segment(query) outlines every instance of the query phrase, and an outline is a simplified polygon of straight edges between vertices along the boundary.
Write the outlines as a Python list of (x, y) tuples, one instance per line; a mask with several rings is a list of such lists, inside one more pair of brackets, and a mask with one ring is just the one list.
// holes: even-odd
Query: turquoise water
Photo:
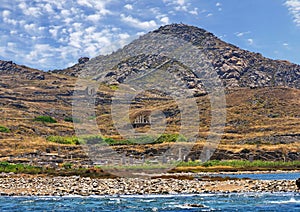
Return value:
[[(21, 212), (34, 211), (90, 211), (111, 211), (123, 211), (127, 212), (136, 211), (211, 211), (283, 211), (287, 212), (292, 211), (300, 211), (300, 193), (244, 193), (242, 194), (214, 194), (192, 195), (172, 195), (128, 196), (86, 197), (77, 197), (73, 196), (63, 197), (0, 197), (0, 211), (6, 212), (23, 211)], [(198, 206), (202, 205), (202, 208), (198, 207), (193, 207), (188, 204), (197, 204)]]
[(258, 174), (254, 173), (244, 174), (224, 174), (218, 175), (220, 174), (214, 175), (208, 175), (211, 176), (219, 176), (223, 177), (240, 178), (247, 178), (261, 180), (295, 180), (299, 178), (300, 178), (300, 172), (292, 172), (294, 173), (289, 172), (285, 173), (284, 172), (282, 173), (270, 173)]

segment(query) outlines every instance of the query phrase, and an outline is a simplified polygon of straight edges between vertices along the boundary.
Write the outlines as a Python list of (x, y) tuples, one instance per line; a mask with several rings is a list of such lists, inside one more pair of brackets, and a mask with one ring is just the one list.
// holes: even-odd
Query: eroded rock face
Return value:
[(273, 60), (264, 57), (260, 54), (243, 50), (237, 47), (222, 41), (212, 34), (202, 29), (196, 27), (179, 24), (171, 24), (173, 25), (164, 26), (153, 32), (155, 33), (170, 34), (183, 39), (202, 49), (206, 54), (215, 69), (227, 88), (236, 87), (249, 87), (253, 88), (258, 87), (283, 86), (298, 88), (300, 87), (300, 66), (287, 61)]
[[(160, 28), (146, 35), (161, 34), (170, 36), (170, 40), (173, 36), (184, 40), (191, 43), (207, 56), (208, 63), (212, 66), (227, 88), (245, 87), (256, 88), (261, 87), (284, 86), (296, 88), (300, 88), (300, 66), (287, 61), (273, 60), (264, 57), (260, 54), (247, 51), (222, 41), (211, 33), (199, 28), (182, 24), (171, 24)], [(160, 61), (167, 60), (159, 55), (138, 55), (131, 58), (122, 58), (117, 66), (112, 70), (108, 71), (102, 80), (110, 84), (114, 84), (121, 83), (131, 76), (131, 72), (141, 72), (150, 67), (161, 65)], [(81, 59), (77, 65), (64, 70), (57, 70), (56, 72), (78, 77), (79, 73), (85, 72), (87, 67), (94, 67), (82, 76), (94, 76), (104, 71), (102, 70), (97, 70), (97, 65), (114, 58), (117, 54), (113, 53), (109, 56), (99, 56), (89, 61)], [(190, 90), (197, 92), (202, 90), (201, 80), (195, 76), (195, 73), (190, 73), (186, 66), (180, 68), (185, 70), (178, 71), (182, 74), (179, 80), (183, 80)], [(136, 46), (130, 44), (124, 47), (123, 51), (128, 52), (132, 51)], [(173, 66), (167, 72), (176, 72), (177, 66)], [(199, 62), (199, 55), (194, 55), (194, 60)], [(151, 41), (148, 42), (144, 48), (151, 47)]]

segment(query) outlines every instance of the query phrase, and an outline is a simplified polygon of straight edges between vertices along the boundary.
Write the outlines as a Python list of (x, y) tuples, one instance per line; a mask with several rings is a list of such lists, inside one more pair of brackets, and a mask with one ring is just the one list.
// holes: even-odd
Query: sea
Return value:
[[(106, 212), (118, 211), (122, 212), (143, 211), (194, 211), (248, 211), (280, 211), (289, 212), (300, 211), (300, 192), (282, 193), (260, 193), (252, 192), (250, 193), (230, 193), (226, 194), (218, 193), (179, 195), (130, 195), (108, 196), (85, 196), (43, 197), (37, 197), (33, 196), (29, 197), (10, 197), (0, 196), (0, 211), (6, 212), (22, 211), (20, 212), (35, 211), (39, 212), (50, 211), (95, 211)], [(287, 176), (291, 179), (296, 179), (300, 177), (300, 173), (282, 173), (278, 174), (253, 174), (246, 176), (253, 179), (280, 179)]]

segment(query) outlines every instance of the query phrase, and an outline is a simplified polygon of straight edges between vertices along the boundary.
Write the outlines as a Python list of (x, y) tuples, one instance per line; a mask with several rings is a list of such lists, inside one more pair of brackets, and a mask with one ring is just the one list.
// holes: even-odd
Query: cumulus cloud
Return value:
[(193, 8), (189, 8), (191, 7), (191, 3), (190, 3), (186, 0), (163, 0), (163, 1), (167, 6), (172, 7), (176, 11), (181, 11), (186, 12), (191, 14), (190, 11), (193, 11)]
[(10, 16), (11, 12), (8, 10), (4, 10), (2, 13), (3, 18), (8, 18)]
[(129, 10), (133, 10), (133, 6), (131, 4), (127, 4), (123, 7)]
[(174, 17), (194, 17), (202, 14), (204, 16), (208, 13), (204, 10), (200, 11), (192, 4), (192, 0), (162, 0), (153, 2), (149, 5), (146, 1), (128, 0), (124, 1), (108, 0), (61, 0), (57, 1), (51, 0), (34, 0), (30, 1), (24, 0), (2, 0), (0, 7), (0, 34), (1, 38), (0, 49), (0, 58), (8, 60), (13, 60), (17, 63), (26, 65), (45, 70), (60, 68), (64, 68), (68, 65), (73, 64), (79, 57), (84, 56), (93, 57), (102, 54), (108, 54), (127, 44), (135, 38), (149, 31), (157, 28), (161, 25), (164, 25), (179, 21)]
[(170, 21), (168, 17), (163, 17), (159, 20), (165, 25), (166, 25), (170, 23)]
[(194, 15), (198, 15), (198, 8), (194, 8), (194, 9), (189, 11), (190, 14)]
[(185, 5), (185, 0), (177, 0), (177, 4), (181, 5), (181, 6)]
[(284, 5), (287, 7), (290, 13), (293, 17), (293, 19), (294, 23), (298, 26), (300, 26), (300, 1), (298, 0), (287, 0)]
[(132, 26), (138, 28), (145, 30), (150, 30), (156, 28), (158, 26), (156, 22), (154, 20), (146, 21), (142, 21), (136, 18), (134, 18), (131, 16), (127, 16), (123, 14), (121, 14), (121, 21), (123, 21), (123, 22)]

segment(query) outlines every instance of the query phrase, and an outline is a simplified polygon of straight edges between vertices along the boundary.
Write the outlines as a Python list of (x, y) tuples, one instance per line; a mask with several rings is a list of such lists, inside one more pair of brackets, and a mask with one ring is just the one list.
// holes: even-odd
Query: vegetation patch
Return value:
[(56, 143), (60, 144), (75, 145), (79, 145), (80, 143), (79, 139), (76, 137), (71, 137), (55, 136), (48, 136), (46, 139), (47, 141)]
[(117, 140), (112, 138), (107, 138), (97, 135), (80, 137), (79, 139), (79, 143), (82, 144), (92, 145), (101, 144), (105, 143), (111, 146), (126, 145), (133, 145), (154, 144), (158, 144), (170, 142), (184, 142), (188, 140), (183, 136), (178, 134), (162, 134), (162, 135), (158, 137), (152, 136), (143, 136), (135, 138), (121, 140)]
[(109, 85), (109, 88), (115, 91), (119, 89), (120, 88), (116, 85)]
[(281, 161), (268, 161), (256, 160), (252, 162), (243, 160), (226, 160), (222, 161), (218, 160), (212, 160), (210, 161), (204, 162), (198, 161), (180, 162), (178, 166), (181, 167), (194, 167), (198, 166), (207, 167), (229, 167), (240, 168), (259, 167), (264, 167), (268, 168), (273, 167), (300, 167), (300, 161), (291, 161), (287, 162)]
[(36, 121), (48, 123), (57, 123), (57, 121), (53, 118), (49, 116), (39, 116), (35, 118), (34, 121)]
[(8, 173), (11, 172), (16, 173), (33, 174), (41, 174), (42, 172), (42, 168), (28, 165), (20, 164), (13, 164), (6, 162), (0, 162), (0, 172), (4, 172)]
[(79, 118), (73, 117), (67, 117), (63, 120), (66, 122), (77, 123), (81, 123), (81, 120)]
[(63, 164), (63, 169), (59, 169), (40, 167), (22, 164), (15, 164), (7, 162), (0, 162), (0, 172), (8, 173), (25, 174), (33, 174), (31, 175), (40, 174), (45, 174), (53, 176), (72, 176), (76, 175), (84, 177), (88, 177), (107, 178), (114, 178), (114, 176), (108, 173), (104, 173), (100, 168), (75, 168), (77, 169), (72, 168), (72, 164), (68, 163)]
[(10, 129), (4, 126), (0, 126), (0, 132), (5, 133), (10, 133)]
[(61, 144), (74, 145), (81, 145), (79, 144), (88, 145), (102, 145), (104, 144), (112, 146), (125, 145), (135, 145), (154, 144), (158, 144), (170, 142), (184, 142), (188, 140), (184, 137), (184, 136), (176, 134), (164, 134), (158, 137), (150, 136), (143, 136), (135, 138), (130, 139), (118, 140), (112, 138), (108, 138), (98, 135), (90, 135), (77, 137), (73, 136), (72, 137), (56, 136), (48, 136), (46, 139), (47, 141)]

